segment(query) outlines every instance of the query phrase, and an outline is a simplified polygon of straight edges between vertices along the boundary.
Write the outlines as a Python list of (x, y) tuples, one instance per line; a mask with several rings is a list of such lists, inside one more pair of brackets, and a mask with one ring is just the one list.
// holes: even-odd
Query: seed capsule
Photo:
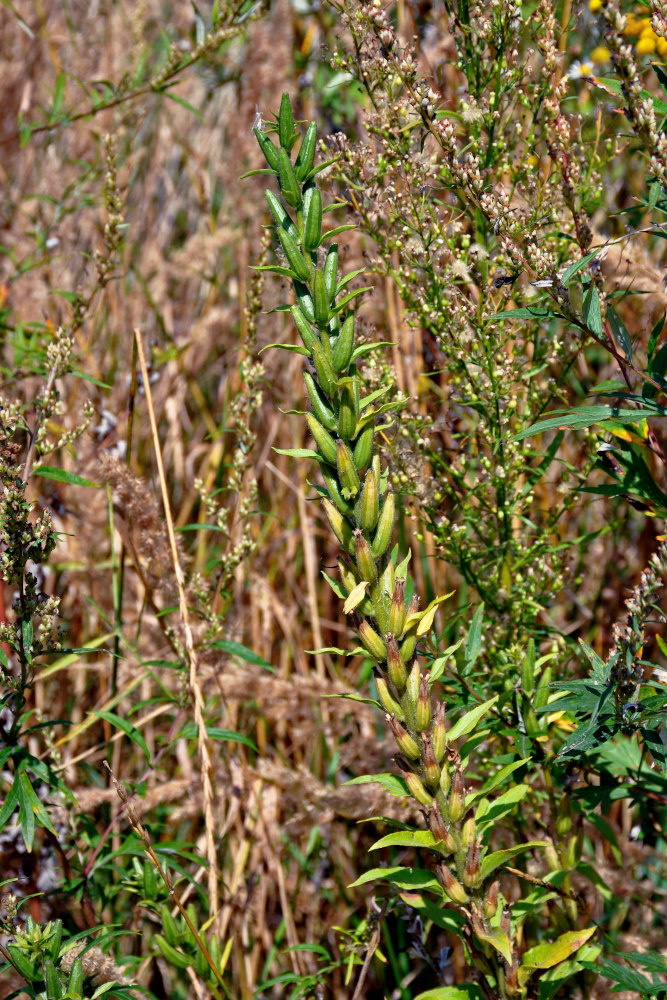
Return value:
[(256, 126), (253, 130), (261, 150), (265, 157), (269, 165), (273, 170), (277, 170), (278, 166), (278, 150), (267, 134), (263, 132), (260, 126)]
[(355, 467), (361, 472), (369, 463), (372, 455), (374, 436), (374, 424), (371, 420), (359, 434), (356, 441), (353, 454)]
[(293, 305), (291, 311), (294, 321), (304, 346), (311, 352), (313, 343), (318, 341), (317, 335), (312, 329), (304, 314), (299, 306)]
[(322, 233), (322, 199), (320, 190), (315, 187), (308, 189), (304, 197), (304, 206), (303, 210), (304, 222), (304, 231), (303, 246), (306, 251), (315, 251), (319, 244)]
[(349, 499), (356, 496), (360, 488), (360, 480), (349, 448), (344, 441), (339, 440), (337, 443), (337, 470), (342, 493), (345, 498)]
[(388, 492), (386, 496), (381, 510), (372, 544), (373, 552), (377, 559), (384, 554), (388, 547), (392, 537), (396, 511), (395, 496), (393, 492)]
[(283, 148), (289, 152), (298, 137), (296, 130), (290, 99), (288, 93), (283, 93), (278, 118), (278, 134), (280, 143)]
[(389, 724), (398, 746), (402, 753), (411, 760), (417, 760), (420, 756), (419, 746), (413, 738), (401, 724), (396, 719), (393, 715), (387, 715), (386, 720)]
[[(445, 799), (448, 797), (451, 786), (451, 774), (449, 762), (446, 758), (439, 762), (441, 763), (440, 788)], [(447, 807), (447, 815), (449, 815), (449, 810)]]
[(410, 792), (413, 796), (420, 804), (430, 808), (433, 802), (432, 796), (428, 793), (420, 779), (412, 770), (407, 762), (399, 755), (396, 756), (395, 761), (401, 770), (403, 778)]
[[(304, 372), (304, 379), (309, 397), (313, 408), (313, 413), (319, 422), (327, 431), (331, 432), (336, 430), (336, 420), (333, 410), (326, 399), (312, 376), (309, 372)], [(332, 464), (335, 464), (335, 456)]]
[(459, 905), (466, 905), (469, 901), (469, 896), (454, 876), (445, 862), (441, 862), (436, 865), (436, 874), (446, 894), (451, 901)]
[(416, 705), (415, 716), (416, 727), (419, 732), (423, 732), (429, 728), (431, 720), (431, 702), (429, 685), (427, 675), (423, 674), (420, 680), (420, 684), (419, 693)]
[(431, 733), (434, 752), (437, 760), (440, 764), (444, 757), (446, 746), (446, 737), (445, 706), (443, 701), (436, 702), (435, 718), (433, 724)]
[(386, 679), (382, 676), (376, 673), (375, 678), (376, 685), (381, 703), (389, 715), (394, 715), (399, 721), (403, 721), (404, 717), (400, 704), (394, 699), (390, 692)]
[(319, 451), (326, 462), (335, 465), (337, 456), (336, 443), (333, 438), (322, 425), (313, 413), (307, 413), (306, 418), (311, 434), (317, 445)]
[(449, 829), (444, 823), (436, 802), (434, 800), (429, 815), (429, 825), (435, 839), (441, 842), (442, 848), (449, 854), (453, 854), (456, 850), (456, 842)]
[(355, 512), (359, 526), (364, 532), (371, 532), (375, 527), (377, 523), (379, 514), (379, 496), (377, 483), (374, 472), (371, 470), (367, 471), (364, 484)]
[(497, 910), (499, 890), (499, 881), (495, 880), (488, 889), (485, 895), (483, 906), (484, 914), (488, 919), (492, 919), (495, 915)]
[(408, 675), (406, 667), (401, 657), (394, 635), (388, 632), (387, 637), (387, 666), (389, 678), (400, 697), (405, 689)]
[(298, 210), (301, 206), (302, 201), (301, 190), (300, 186), (298, 182), (288, 154), (286, 150), (281, 148), (278, 153), (278, 162), (277, 167), (279, 184), (282, 196), (287, 204), (291, 207)]
[(457, 768), (454, 773), (448, 804), (449, 818), (452, 823), (457, 823), (463, 816), (465, 809), (465, 800), (463, 775), (461, 769)]
[(476, 836), (476, 823), (473, 815), (471, 814), (465, 821), (462, 828), (461, 835), (462, 844), (466, 849), (475, 842)]
[(481, 840), (470, 844), (467, 852), (463, 875), (463, 879), (464, 885), (468, 888), (476, 888), (481, 881), (481, 868), (480, 864), (481, 850)]
[(363, 534), (358, 528), (354, 532), (356, 562), (361, 578), (372, 583), (377, 579), (377, 566), (372, 554), (370, 546)]
[(294, 166), (295, 175), (300, 183), (304, 182), (313, 168), (317, 142), (317, 126), (316, 122), (311, 122), (308, 126), (302, 140), (300, 148)]
[(338, 243), (331, 243), (328, 249), (323, 269), (323, 272), (330, 303), (334, 300), (336, 290), (338, 267)]
[(314, 341), (310, 348), (312, 356), (316, 369), (320, 385), (325, 395), (330, 399), (334, 399), (337, 391), (336, 384), (336, 378), (331, 361), (322, 345), (319, 341)]
[(289, 266), (300, 281), (309, 281), (311, 274), (311, 270), (296, 243), (285, 229), (277, 229), (277, 235), (288, 262)]
[(350, 314), (344, 322), (340, 333), (333, 349), (333, 363), (337, 372), (345, 372), (349, 367), (354, 347), (354, 315)]
[(422, 763), (424, 778), (426, 783), (429, 788), (434, 789), (439, 786), (440, 772), (440, 768), (434, 755), (430, 737), (427, 733), (421, 732), (421, 741)]
[(327, 489), (332, 500), (340, 512), (347, 515), (352, 513), (353, 507), (348, 500), (343, 497), (336, 473), (326, 465), (321, 467), (321, 470)]
[(358, 418), (358, 389), (355, 393), (355, 386), (357, 379), (351, 379), (341, 380), (339, 384), (341, 388), (339, 416), (338, 417), (338, 433), (344, 440), (349, 441), (353, 438)]
[(351, 554), (355, 552), (353, 532), (348, 520), (334, 505), (331, 501), (325, 498), (322, 501), (326, 515), (332, 530), (343, 548)]
[(317, 325), (323, 332), (324, 337), (331, 317), (328, 300), (328, 294), (325, 285), (322, 272), (319, 268), (314, 271), (311, 281), (311, 288), (313, 299), (315, 320)]
[(416, 708), (420, 685), (420, 672), (418, 664), (415, 662), (409, 672), (405, 693), (405, 698), (409, 707), (410, 714), (414, 715)]
[(384, 642), (379, 635), (366, 620), (362, 620), (358, 628), (358, 632), (361, 640), (364, 646), (373, 658), (379, 662), (384, 662), (386, 659), (386, 647)]
[(388, 629), (395, 635), (401, 636), (406, 616), (406, 610), (404, 596), (405, 584), (405, 580), (401, 579), (396, 582), (390, 607)]

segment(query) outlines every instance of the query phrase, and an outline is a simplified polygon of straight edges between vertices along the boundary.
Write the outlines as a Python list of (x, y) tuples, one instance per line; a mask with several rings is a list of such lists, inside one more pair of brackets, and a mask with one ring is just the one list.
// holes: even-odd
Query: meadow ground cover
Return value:
[(425, 999), (665, 997), (666, 686), (662, 591), (667, 562), (664, 434), (667, 349), (664, 247), (667, 206), (667, 7), (662, 3), (384, 3), (42, 4), (25, 1), (2, 5), (0, 315), (3, 330), (0, 474), (0, 856), (0, 997), (313, 997)]

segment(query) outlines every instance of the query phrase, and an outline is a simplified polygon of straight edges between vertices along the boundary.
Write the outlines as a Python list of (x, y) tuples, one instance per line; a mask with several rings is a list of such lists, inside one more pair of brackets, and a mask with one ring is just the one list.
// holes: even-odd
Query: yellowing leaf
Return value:
[(366, 594), (366, 590), (369, 585), (368, 581), (361, 581), (351, 591), (344, 604), (343, 610), (345, 614), (349, 614), (353, 610), (362, 602)]
[(481, 933), (476, 932), (476, 936), (480, 941), (488, 943), (501, 954), (510, 966), (512, 962), (512, 954), (510, 941), (507, 933), (497, 928), (488, 933)]
[(436, 610), (439, 604), (451, 597), (454, 591), (436, 598), (422, 611), (411, 614), (406, 620), (402, 635), (406, 635), (409, 632), (415, 623), (419, 623), (416, 632), (417, 636), (422, 636), (428, 632), (432, 626)]
[(597, 928), (593, 926), (582, 930), (564, 933), (552, 943), (539, 945), (531, 949), (524, 954), (518, 973), (519, 985), (524, 986), (532, 974), (540, 969), (549, 969), (570, 957), (596, 932)]

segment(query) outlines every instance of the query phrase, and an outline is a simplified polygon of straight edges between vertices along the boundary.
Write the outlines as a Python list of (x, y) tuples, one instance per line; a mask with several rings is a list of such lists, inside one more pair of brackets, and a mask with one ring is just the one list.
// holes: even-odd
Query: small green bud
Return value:
[(300, 306), (294, 305), (291, 308), (291, 313), (303, 344), (310, 352), (314, 342), (318, 342), (318, 337), (311, 327)]
[(294, 168), (297, 179), (302, 185), (305, 180), (313, 169), (317, 142), (317, 126), (316, 122), (311, 122), (308, 126), (302, 140), (295, 163)]
[[(449, 761), (446, 758), (440, 761), (441, 765), (440, 786), (443, 795), (447, 800), (451, 786), (451, 773)], [(449, 811), (447, 808), (447, 815), (449, 815)]]
[(343, 380), (339, 383), (341, 392), (340, 397), (340, 406), (338, 420), (338, 433), (344, 440), (349, 441), (353, 438), (358, 418), (358, 388), (355, 393), (355, 385), (359, 385), (356, 377)]
[(332, 502), (324, 498), (322, 502), (326, 515), (332, 530), (343, 548), (349, 553), (353, 554), (355, 550), (353, 531), (349, 522), (345, 516), (337, 509)]
[(288, 93), (283, 93), (278, 118), (278, 135), (281, 146), (289, 152), (298, 138), (290, 100)]
[(303, 255), (292, 237), (283, 229), (277, 229), (277, 235), (287, 259), (289, 266), (299, 280), (304, 281), (308, 281), (311, 276), (311, 270)]
[(451, 901), (459, 905), (466, 905), (469, 901), (469, 896), (457, 880), (445, 862), (439, 862), (436, 866), (436, 874), (446, 894)]
[(303, 246), (306, 251), (315, 251), (319, 244), (322, 233), (322, 199), (320, 190), (315, 187), (308, 189), (304, 197), (303, 215), (304, 219), (304, 229)]
[[(304, 372), (304, 378), (309, 398), (313, 407), (313, 413), (319, 422), (327, 431), (331, 432), (335, 431), (337, 426), (335, 416), (333, 410), (326, 399), (312, 376), (309, 372)], [(335, 464), (335, 455), (332, 464)]]
[(388, 492), (385, 497), (379, 517), (374, 537), (371, 545), (374, 555), (378, 558), (382, 556), (387, 549), (392, 537), (396, 512), (395, 497), (393, 492)]
[(419, 746), (413, 738), (401, 724), (397, 720), (393, 715), (387, 715), (386, 720), (389, 724), (397, 744), (402, 753), (408, 758), (412, 760), (417, 760), (420, 756)]
[(353, 505), (343, 497), (342, 493), (336, 472), (324, 465), (321, 470), (326, 486), (332, 500), (340, 512), (346, 515), (351, 515), (353, 511)]
[(310, 349), (317, 373), (319, 382), (323, 392), (330, 399), (334, 399), (337, 391), (336, 378), (331, 361), (325, 350), (320, 342), (316, 341), (311, 345)]
[(344, 322), (340, 333), (333, 348), (333, 363), (337, 372), (346, 372), (349, 367), (354, 347), (354, 315), (350, 314)]
[(393, 697), (390, 692), (386, 679), (381, 675), (376, 672), (375, 680), (380, 700), (387, 713), (396, 717), (399, 721), (403, 721), (404, 717), (402, 709), (399, 703)]
[(379, 515), (379, 496), (377, 482), (373, 470), (369, 469), (366, 474), (363, 488), (355, 510), (356, 518), (360, 528), (365, 532), (371, 532), (375, 527), (377, 523)]
[(401, 770), (403, 778), (411, 794), (420, 804), (429, 808), (432, 806), (433, 798), (427, 791), (418, 775), (414, 773), (408, 763), (399, 755), (396, 756), (395, 761)]
[(326, 331), (330, 321), (331, 316), (328, 299), (328, 294), (325, 286), (323, 272), (318, 268), (312, 273), (311, 287), (313, 299), (315, 320), (316, 324), (323, 332), (323, 336), (326, 336)]
[(384, 662), (386, 659), (386, 647), (384, 642), (379, 635), (366, 620), (362, 620), (358, 628), (358, 632), (362, 643), (373, 658), (379, 662)]
[(270, 168), (274, 170), (278, 170), (278, 150), (267, 134), (262, 131), (261, 126), (257, 126), (253, 130), (261, 150)]
[(423, 674), (420, 680), (419, 694), (417, 700), (415, 712), (415, 717), (416, 729), (420, 732), (424, 732), (429, 728), (431, 721), (431, 699), (427, 675)]
[(360, 432), (355, 442), (353, 454), (355, 467), (361, 472), (368, 465), (371, 460), (372, 455), (375, 429), (373, 421), (369, 421)]
[(334, 299), (336, 291), (338, 266), (338, 243), (331, 243), (328, 249), (323, 268), (324, 279), (328, 294), (330, 304)]
[[(298, 210), (301, 206), (302, 200), (301, 189), (295, 174), (287, 151), (281, 148), (278, 153), (278, 163), (277, 167), (278, 175), (278, 181), (281, 193), (285, 201), (290, 207)], [(277, 233), (280, 234), (280, 228)]]
[(361, 579), (366, 580), (370, 583), (376, 582), (377, 577), (377, 566), (371, 551), (370, 545), (360, 530), (356, 529), (354, 532), (356, 563)]

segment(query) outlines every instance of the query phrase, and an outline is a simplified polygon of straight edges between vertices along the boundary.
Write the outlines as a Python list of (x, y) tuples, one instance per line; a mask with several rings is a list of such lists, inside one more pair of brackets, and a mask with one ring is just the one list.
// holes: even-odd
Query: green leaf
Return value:
[(19, 784), (16, 775), (11, 787), (4, 800), (0, 809), (0, 831), (5, 827), (13, 814), (18, 804)]
[(603, 337), (603, 328), (599, 296), (598, 289), (592, 281), (583, 299), (583, 317), (585, 322), (591, 331), (598, 337)]
[(628, 362), (632, 362), (632, 343), (628, 332), (623, 322), (612, 307), (608, 307), (607, 314), (614, 337), (616, 341), (623, 351)]
[(204, 119), (200, 112), (189, 102), (179, 95), (170, 90), (165, 89), (160, 91), (168, 98), (183, 107), (194, 115), (201, 124), (204, 124)]
[(438, 657), (433, 661), (430, 667), (430, 675), (428, 676), (432, 685), (442, 674), (447, 661), (465, 641), (465, 637), (461, 637), (457, 642), (450, 646)]
[(350, 884), (349, 889), (374, 881), (381, 880), (390, 882), (397, 885), (401, 888), (412, 889), (418, 888), (431, 890), (442, 896), (442, 890), (439, 883), (432, 873), (426, 870), (409, 867), (398, 866), (387, 868), (374, 868), (364, 873), (354, 882)]
[(310, 356), (310, 352), (303, 346), (299, 345), (275, 343), (271, 343), (262, 348), (259, 352), (260, 354), (269, 349), (274, 348), (283, 350), (291, 353), (295, 353), (304, 356)]
[(361, 357), (377, 349), (388, 346), (392, 346), (392, 342), (376, 342), (372, 343), (368, 343), (362, 344), (355, 348), (351, 357), (351, 363), (355, 362)]
[(485, 856), (482, 861), (481, 866), (482, 879), (485, 880), (494, 871), (521, 853), (532, 848), (549, 846), (547, 841), (529, 841), (510, 848), (501, 850)]
[(289, 449), (273, 448), (276, 453), (295, 458), (308, 458), (320, 461), (321, 457), (317, 451), (307, 448), (291, 448)]
[(560, 314), (554, 312), (546, 308), (536, 307), (522, 307), (492, 314), (488, 320), (506, 319), (535, 319), (560, 318)]
[(127, 735), (129, 739), (137, 745), (142, 750), (146, 757), (147, 763), (151, 762), (150, 752), (146, 743), (140, 731), (125, 719), (109, 711), (99, 711), (92, 714), (96, 717), (107, 721), (111, 726), (119, 729)]
[(391, 773), (380, 773), (372, 775), (362, 775), (349, 780), (343, 783), (345, 785), (357, 785), (369, 783), (377, 783), (391, 794), (397, 797), (405, 797), (409, 795), (407, 788), (403, 779)]
[(231, 640), (217, 640), (210, 644), (212, 648), (219, 649), (244, 661), (254, 665), (259, 666), (275, 674), (275, 669), (265, 660), (260, 656), (242, 644)]
[(594, 926), (586, 929), (564, 933), (552, 943), (542, 944), (530, 949), (524, 954), (518, 974), (520, 986), (524, 986), (532, 975), (539, 969), (548, 969), (560, 963), (573, 954), (596, 933), (598, 929)]
[[(613, 78), (594, 78), (592, 81), (593, 85), (599, 86), (603, 89), (611, 91), (615, 95), (620, 97), (624, 96), (620, 80)], [(656, 111), (663, 113), (667, 113), (667, 103), (656, 96), (646, 89), (642, 89), (639, 96), (642, 100), (651, 101)]]
[[(206, 736), (214, 741), (225, 742), (233, 742), (240, 743), (247, 746), (257, 752), (257, 748), (254, 742), (248, 737), (238, 732), (217, 727), (206, 725)], [(185, 724), (183, 728), (173, 739), (196, 739), (198, 735), (198, 726), (191, 720)]]
[(484, 784), (480, 790), (476, 792), (471, 802), (487, 794), (503, 783), (514, 771), (531, 761), (532, 757), (525, 757), (517, 760), (503, 767)]
[(90, 487), (99, 488), (100, 484), (58, 468), (44, 465), (36, 465), (33, 469), (33, 474), (56, 481), (76, 485)]
[(561, 281), (563, 285), (567, 286), (571, 278), (580, 270), (599, 254), (603, 248), (600, 247), (585, 256), (578, 261), (567, 267), (561, 276)]
[(385, 836), (370, 846), (369, 851), (377, 850), (387, 846), (400, 846), (435, 849), (438, 842), (431, 831), (419, 830), (407, 830), (392, 833)]
[(472, 983), (463, 983), (456, 986), (444, 986), (431, 989), (416, 996), (413, 1000), (483, 1000), (483, 995), (479, 986)]
[(448, 733), (447, 738), (450, 743), (458, 739), (474, 730), (479, 722), (490, 710), (498, 700), (499, 696), (496, 696), (471, 710), (461, 717)]
[(486, 799), (482, 799), (479, 806), (477, 817), (478, 824), (481, 830), (491, 823), (495, 823), (504, 816), (513, 811), (515, 805), (525, 797), (529, 790), (529, 786), (524, 783), (512, 785), (501, 795), (490, 802)]
[(466, 668), (470, 669), (476, 661), (481, 648), (483, 619), (485, 603), (481, 603), (476, 611), (470, 626), (465, 648), (465, 656)]
[(656, 405), (653, 407), (645, 406), (635, 410), (623, 409), (602, 405), (595, 405), (580, 407), (574, 410), (559, 410), (552, 416), (536, 423), (514, 435), (513, 440), (520, 441), (536, 434), (554, 430), (584, 428), (612, 421), (617, 424), (636, 424), (642, 419), (657, 416), (667, 416), (667, 410)]

